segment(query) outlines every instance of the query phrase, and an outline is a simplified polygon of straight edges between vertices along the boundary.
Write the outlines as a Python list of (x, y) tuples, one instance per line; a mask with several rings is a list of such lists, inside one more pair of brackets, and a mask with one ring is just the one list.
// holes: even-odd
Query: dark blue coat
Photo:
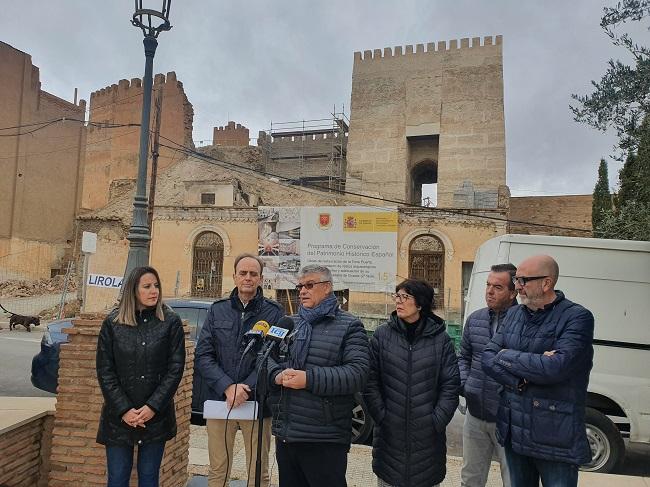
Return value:
[(435, 315), (424, 319), (412, 343), (408, 341), (405, 326), (393, 312), (388, 323), (378, 327), (371, 339), (371, 370), (364, 398), (375, 423), (373, 443), (373, 471), (383, 480), (391, 485), (403, 487), (429, 487), (441, 483), (446, 474), (446, 426), (451, 420), (458, 405), (459, 377), (457, 360), (452, 341), (445, 331), (444, 321)]
[[(307, 381), (305, 389), (282, 388), (274, 384), (275, 376), (287, 367), (270, 358), (268, 363), (269, 381), (272, 393), (269, 399), (273, 413), (273, 433), (278, 441), (287, 442), (314, 442), (350, 444), (352, 427), (352, 410), (355, 405), (354, 394), (363, 391), (369, 368), (369, 355), (367, 334), (360, 319), (338, 308), (334, 313), (327, 315), (312, 324), (311, 338), (304, 367)], [(289, 355), (293, 350), (293, 345), (289, 346)]]
[(244, 335), (259, 320), (267, 321), (271, 325), (277, 324), (278, 320), (285, 315), (284, 310), (280, 304), (263, 296), (262, 289), (259, 287), (255, 297), (244, 309), (235, 288), (229, 297), (217, 300), (212, 304), (201, 331), (195, 351), (195, 370), (201, 376), (205, 386), (201, 392), (200, 405), (206, 400), (225, 400), (225, 389), (235, 383), (245, 383), (254, 390), (257, 378), (255, 367), (256, 355), (250, 351), (242, 363), (237, 376), (237, 370), (245, 344)]
[[(474, 312), (467, 318), (464, 328), (458, 361), (460, 372), (461, 390), (466, 400), (467, 409), (473, 417), (489, 422), (496, 422), (499, 399), (498, 391), (501, 387), (495, 380), (485, 374), (482, 368), (482, 354), (486, 345), (492, 338), (492, 331), (491, 322), (494, 312), (485, 307)], [(497, 318), (498, 322), (497, 330), (501, 325), (506, 312), (502, 311)], [(513, 305), (518, 304), (513, 300)]]
[[(556, 291), (556, 301), (533, 313), (523, 304), (510, 309), (501, 328), (486, 347), (483, 356), (483, 367), (486, 373), (505, 386), (500, 401), (497, 424), (497, 438), (502, 445), (510, 438), (513, 450), (525, 456), (580, 465), (591, 461), (590, 447), (587, 440), (584, 420), (589, 374), (592, 367), (594, 318), (587, 309), (566, 299), (561, 291)], [(542, 355), (546, 351), (556, 351), (553, 356)], [(528, 383), (521, 387), (524, 378)]]

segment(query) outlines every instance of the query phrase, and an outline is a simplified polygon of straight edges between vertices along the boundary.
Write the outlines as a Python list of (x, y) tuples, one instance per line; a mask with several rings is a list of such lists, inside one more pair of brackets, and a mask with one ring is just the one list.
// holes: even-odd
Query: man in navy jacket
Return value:
[(499, 390), (501, 386), (493, 379), (485, 374), (482, 368), (482, 357), (484, 348), (500, 327), (509, 308), (517, 304), (515, 286), (513, 281), (517, 268), (511, 264), (497, 264), (492, 266), (487, 278), (485, 296), (487, 307), (475, 311), (467, 319), (465, 323), (458, 362), (461, 376), (461, 389), (466, 401), (467, 408), (463, 431), (463, 466), (461, 472), (461, 487), (485, 487), (493, 455), (496, 451), (500, 463), (502, 480), (504, 487), (510, 487), (509, 477), (504, 448), (498, 444), (496, 437), (496, 419), (499, 400)]
[(497, 438), (505, 447), (512, 487), (524, 487), (538, 485), (540, 476), (544, 485), (568, 487), (577, 486), (578, 466), (591, 461), (591, 451), (587, 440), (584, 419), (589, 374), (592, 367), (594, 318), (587, 309), (566, 299), (563, 293), (554, 289), (559, 275), (558, 265), (550, 256), (540, 255), (525, 259), (519, 266), (514, 280), (521, 304), (510, 309), (501, 328), (484, 350), (483, 365), (485, 372), (504, 386), (500, 401), (497, 423)]
[[(236, 408), (246, 401), (255, 399), (254, 389), (257, 380), (255, 353), (242, 357), (245, 342), (244, 335), (261, 319), (274, 326), (284, 314), (284, 310), (278, 303), (263, 296), (261, 287), (263, 263), (260, 258), (251, 254), (242, 254), (235, 258), (233, 279), (236, 286), (229, 297), (219, 299), (213, 303), (201, 331), (196, 350), (195, 366), (210, 390), (207, 399), (225, 401), (229, 407)], [(226, 485), (234, 455), (233, 447), (237, 428), (242, 430), (249, 470), (249, 486), (254, 484), (256, 462), (254, 457), (257, 447), (257, 421), (238, 420), (207, 419), (208, 449), (210, 463), (208, 479), (208, 487), (222, 487)], [(268, 459), (271, 435), (271, 417), (266, 417), (263, 422), (261, 486), (269, 486)]]

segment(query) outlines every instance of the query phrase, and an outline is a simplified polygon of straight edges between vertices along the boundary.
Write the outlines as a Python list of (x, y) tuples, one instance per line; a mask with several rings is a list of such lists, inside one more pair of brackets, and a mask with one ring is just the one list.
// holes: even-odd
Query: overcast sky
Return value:
[[(454, 0), (396, 0), (260, 1), (172, 0), (171, 12), (172, 30), (161, 34), (154, 64), (154, 72), (176, 71), (194, 108), (194, 140), (212, 140), (212, 127), (234, 120), (251, 128), (251, 137), (275, 122), (329, 117), (335, 105), (349, 113), (353, 51), (488, 35), (503, 35), (503, 51), (508, 182), (513, 195), (585, 194), (593, 192), (599, 159), (613, 153), (614, 137), (574, 122), (569, 107), (571, 93), (590, 93), (590, 80), (600, 78), (610, 57), (628, 60), (623, 50), (614, 47), (599, 26), (603, 6), (616, 3), (596, 0)], [(130, 25), (134, 2), (125, 0), (3, 0), (0, 18), (0, 40), (30, 54), (39, 69), (43, 89), (72, 102), (74, 87), (88, 101), (90, 92), (124, 79), (142, 76), (144, 65), (141, 31)], [(609, 159), (610, 185), (615, 185), (620, 163)], [(647, 36), (647, 31), (636, 28), (632, 30)]]

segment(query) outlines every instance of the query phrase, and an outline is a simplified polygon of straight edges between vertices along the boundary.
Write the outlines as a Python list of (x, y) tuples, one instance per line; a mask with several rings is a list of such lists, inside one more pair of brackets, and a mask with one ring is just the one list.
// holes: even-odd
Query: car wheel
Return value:
[(587, 437), (591, 451), (592, 457), (592, 461), (585, 465), (581, 466), (581, 470), (591, 472), (609, 473), (618, 468), (622, 462), (625, 454), (625, 447), (623, 439), (617, 427), (608, 417), (597, 410), (592, 408), (586, 408), (585, 420)]
[(368, 411), (361, 394), (358, 393), (354, 395), (355, 404), (352, 413), (352, 443), (365, 444), (372, 432), (374, 423)]

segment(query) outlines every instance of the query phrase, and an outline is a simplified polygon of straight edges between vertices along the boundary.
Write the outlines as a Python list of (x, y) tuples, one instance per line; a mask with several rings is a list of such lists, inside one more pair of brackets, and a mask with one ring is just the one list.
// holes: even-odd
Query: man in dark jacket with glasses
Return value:
[(296, 287), (299, 292), (300, 304), (287, 361), (280, 364), (270, 358), (268, 367), (270, 383), (275, 385), (272, 399), (273, 409), (273, 433), (276, 438), (276, 454), (278, 463), (280, 487), (346, 487), (347, 454), (351, 443), (352, 410), (355, 404), (354, 394), (363, 390), (369, 366), (368, 339), (363, 325), (359, 319), (341, 309), (333, 292), (333, 278), (329, 269), (323, 266), (311, 265), (303, 268), (299, 275), (299, 283)]
[(512, 487), (526, 487), (538, 484), (540, 477), (544, 485), (577, 486), (578, 466), (592, 460), (585, 428), (585, 407), (589, 374), (592, 367), (594, 319), (590, 311), (566, 299), (563, 293), (555, 288), (559, 275), (559, 268), (555, 260), (544, 254), (525, 259), (520, 265), (513, 280), (521, 303), (509, 311), (501, 328), (486, 347), (483, 356), (483, 367), (486, 373), (505, 386), (500, 401), (497, 423), (497, 438), (505, 448)]

